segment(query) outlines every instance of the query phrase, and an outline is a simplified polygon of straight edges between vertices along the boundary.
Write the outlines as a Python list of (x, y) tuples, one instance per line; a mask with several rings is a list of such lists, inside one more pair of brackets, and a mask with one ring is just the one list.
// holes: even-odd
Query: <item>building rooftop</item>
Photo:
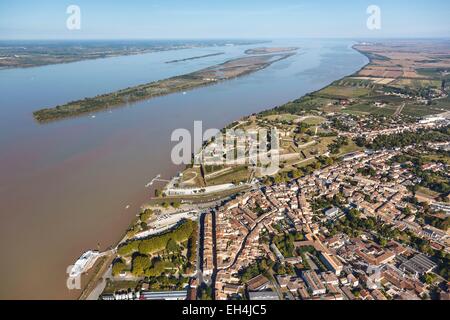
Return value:
[(437, 265), (437, 264), (432, 261), (423, 254), (417, 254), (412, 258), (405, 262), (401, 264), (400, 269), (404, 270), (420, 275), (427, 273), (433, 270)]
[(280, 300), (279, 297), (276, 292), (272, 291), (262, 291), (258, 292), (249, 292), (249, 299), (252, 300)]

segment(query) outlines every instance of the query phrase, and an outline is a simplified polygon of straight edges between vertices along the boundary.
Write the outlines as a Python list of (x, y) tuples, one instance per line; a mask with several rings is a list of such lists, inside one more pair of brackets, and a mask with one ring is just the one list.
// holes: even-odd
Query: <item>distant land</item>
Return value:
[[(244, 132), (268, 125), (275, 126), (280, 125), (287, 132), (294, 132), (293, 142), (280, 145), (280, 153), (285, 160), (279, 174), (272, 177), (264, 177), (265, 181), (274, 180), (283, 180), (288, 174), (309, 166), (317, 159), (329, 153), (336, 157), (349, 153), (364, 150), (353, 141), (339, 145), (338, 135), (333, 134), (326, 122), (344, 132), (343, 127), (356, 126), (360, 123), (365, 123), (368, 136), (379, 125), (389, 126), (393, 121), (400, 125), (411, 122), (413, 126), (424, 117), (450, 115), (450, 100), (448, 96), (450, 81), (450, 58), (448, 54), (450, 47), (449, 42), (407, 41), (398, 41), (394, 43), (357, 43), (352, 48), (369, 58), (369, 62), (362, 68), (353, 74), (344, 77), (319, 90), (277, 107), (262, 111), (229, 124), (226, 128), (240, 129)], [(247, 165), (214, 165), (215, 158), (205, 153), (204, 160), (204, 169), (188, 166), (182, 173), (178, 188), (201, 188), (230, 183), (248, 183), (252, 177), (252, 168)], [(152, 200), (152, 204), (167, 201), (189, 201), (189, 197), (176, 196)], [(360, 129), (355, 129), (356, 133), (361, 134)], [(226, 195), (231, 191), (226, 189)], [(393, 132), (398, 129), (394, 127)]]
[(171, 63), (183, 62), (185, 61), (194, 60), (209, 57), (216, 56), (225, 54), (225, 52), (218, 52), (220, 53), (215, 53), (204, 55), (191, 57), (182, 59), (178, 59), (169, 61), (164, 62), (168, 64)]
[(9, 68), (21, 68), (34, 67), (55, 64), (76, 62), (78, 61), (112, 57), (116, 56), (133, 55), (162, 51), (195, 48), (224, 46), (229, 45), (246, 45), (262, 43), (266, 41), (236, 40), (166, 40), (102, 41), (87, 40), (83, 41), (0, 41), (0, 69)]
[(124, 89), (110, 93), (71, 102), (52, 108), (47, 108), (36, 111), (33, 114), (35, 119), (39, 122), (46, 122), (98, 111), (113, 107), (144, 100), (177, 92), (184, 91), (245, 75), (265, 68), (269, 66), (273, 63), (287, 58), (295, 54), (295, 52), (256, 56), (248, 56), (230, 60), (220, 64), (187, 74), (136, 86)]
[(262, 47), (258, 48), (254, 48), (246, 50), (245, 53), (248, 54), (254, 55), (259, 54), (266, 54), (281, 53), (295, 51), (299, 49), (298, 47)]

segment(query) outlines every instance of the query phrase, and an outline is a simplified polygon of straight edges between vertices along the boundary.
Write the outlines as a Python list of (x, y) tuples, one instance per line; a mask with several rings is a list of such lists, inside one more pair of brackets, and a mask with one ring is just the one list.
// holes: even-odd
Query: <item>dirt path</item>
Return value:
[(405, 106), (405, 103), (404, 103), (398, 107), (393, 116), (399, 116), (403, 110)]

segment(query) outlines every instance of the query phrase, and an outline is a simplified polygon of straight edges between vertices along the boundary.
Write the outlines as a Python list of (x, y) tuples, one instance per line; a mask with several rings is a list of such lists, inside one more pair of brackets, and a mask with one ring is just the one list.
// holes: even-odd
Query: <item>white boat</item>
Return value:
[(83, 254), (75, 263), (70, 272), (69, 277), (74, 278), (80, 276), (82, 273), (91, 268), (100, 254), (98, 251), (94, 251), (90, 250), (83, 253)]

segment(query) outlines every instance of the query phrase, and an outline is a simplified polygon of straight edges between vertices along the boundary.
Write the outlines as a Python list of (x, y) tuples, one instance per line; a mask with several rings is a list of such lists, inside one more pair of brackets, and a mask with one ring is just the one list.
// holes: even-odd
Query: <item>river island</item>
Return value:
[(241, 57), (216, 65), (190, 73), (144, 84), (89, 98), (70, 102), (66, 104), (50, 108), (46, 108), (33, 112), (34, 117), (37, 121), (42, 123), (99, 111), (114, 107), (149, 99), (177, 92), (182, 92), (199, 87), (213, 84), (252, 73), (266, 68), (276, 62), (286, 59), (295, 54), (295, 52)]
[(298, 47), (257, 47), (259, 48), (254, 48), (246, 50), (245, 54), (253, 55), (281, 53), (283, 53), (295, 51), (299, 49)]
[(173, 63), (183, 62), (187, 61), (200, 59), (210, 57), (221, 55), (225, 54), (225, 52), (218, 52), (220, 53), (215, 53), (198, 56), (191, 57), (187, 58), (172, 60), (164, 62), (168, 64)]

